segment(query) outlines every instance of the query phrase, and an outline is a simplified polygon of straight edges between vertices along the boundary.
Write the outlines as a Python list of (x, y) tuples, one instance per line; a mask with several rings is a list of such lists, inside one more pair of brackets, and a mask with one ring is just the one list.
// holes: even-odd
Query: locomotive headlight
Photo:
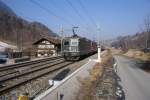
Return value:
[(75, 52), (72, 52), (71, 54), (72, 56), (76, 56), (79, 55)]
[(78, 50), (78, 46), (70, 46), (69, 49), (70, 52), (77, 52)]

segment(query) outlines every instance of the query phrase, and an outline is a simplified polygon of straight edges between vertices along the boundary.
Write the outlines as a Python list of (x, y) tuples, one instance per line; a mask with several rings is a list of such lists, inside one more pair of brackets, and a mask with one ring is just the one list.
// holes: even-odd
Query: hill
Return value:
[(36, 41), (42, 37), (54, 37), (58, 35), (56, 34), (49, 29), (44, 25), (38, 22), (29, 22), (19, 17), (6, 5), (2, 2), (0, 2), (0, 41), (2, 41), (16, 45), (19, 47), (22, 46), (23, 48), (24, 49), (32, 47), (32, 43)]
[[(144, 32), (140, 33), (136, 33), (135, 35), (131, 35), (122, 37), (119, 37), (115, 40), (117, 41), (112, 42), (111, 45), (112, 46), (117, 48), (128, 49), (142, 49), (147, 48), (145, 47), (150, 47), (150, 33)], [(147, 42), (147, 46), (146, 45)]]
[(5, 4), (1, 1), (0, 2), (0, 12), (4, 12), (10, 15), (16, 16), (16, 14)]

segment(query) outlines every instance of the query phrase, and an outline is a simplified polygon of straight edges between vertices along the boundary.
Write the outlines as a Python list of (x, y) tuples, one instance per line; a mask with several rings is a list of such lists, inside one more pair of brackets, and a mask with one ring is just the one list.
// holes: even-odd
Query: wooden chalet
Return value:
[(59, 39), (51, 38), (41, 38), (41, 39), (33, 43), (33, 44), (36, 49), (35, 48), (38, 57), (40, 57), (47, 56), (45, 57), (50, 56), (57, 56), (60, 51), (61, 45), (61, 41)]

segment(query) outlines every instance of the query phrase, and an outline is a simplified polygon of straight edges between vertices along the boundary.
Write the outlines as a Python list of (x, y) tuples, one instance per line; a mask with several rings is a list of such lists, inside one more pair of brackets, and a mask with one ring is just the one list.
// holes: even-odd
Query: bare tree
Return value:
[(148, 45), (150, 38), (149, 40), (150, 36), (149, 33), (150, 35), (150, 16), (146, 16), (145, 21), (144, 19), (145, 25), (145, 47), (148, 48), (149, 47), (149, 43)]

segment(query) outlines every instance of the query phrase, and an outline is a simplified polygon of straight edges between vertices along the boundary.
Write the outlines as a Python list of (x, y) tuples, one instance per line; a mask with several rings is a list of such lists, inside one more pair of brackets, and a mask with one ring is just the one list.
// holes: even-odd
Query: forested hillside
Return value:
[(113, 46), (113, 47), (125, 49), (141, 49), (150, 48), (150, 16), (146, 16), (144, 20), (143, 31), (144, 32), (139, 33), (134, 34), (136, 35), (130, 35), (122, 37), (118, 37), (114, 43), (113, 41), (111, 45)]
[(5, 3), (0, 2), (0, 40), (6, 42), (8, 42), (15, 45), (25, 47), (23, 48), (28, 48), (32, 46), (32, 43), (42, 37), (56, 36), (58, 36), (54, 33), (44, 25), (38, 22), (29, 22), (19, 17), (8, 7), (4, 4)]
[(126, 36), (122, 37), (118, 37), (116, 41), (111, 44), (113, 47), (125, 49), (141, 49), (150, 47), (150, 32), (146, 33), (148, 32), (143, 32), (141, 33), (137, 33), (134, 35)]

